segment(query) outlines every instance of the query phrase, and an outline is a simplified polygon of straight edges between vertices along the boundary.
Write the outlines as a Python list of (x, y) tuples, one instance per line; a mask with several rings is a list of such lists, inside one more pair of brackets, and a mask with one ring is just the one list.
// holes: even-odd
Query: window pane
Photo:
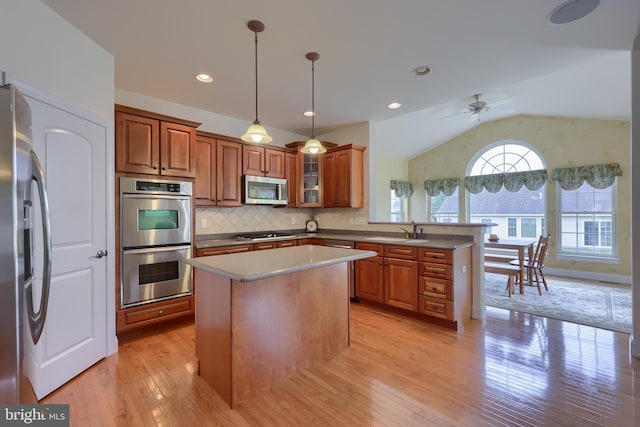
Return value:
[(442, 193), (436, 196), (429, 197), (427, 193), (428, 204), (427, 208), (428, 212), (428, 217), (431, 222), (440, 222), (457, 223), (458, 221), (459, 206), (458, 199), (458, 188), (451, 196), (446, 196)]
[(521, 237), (537, 237), (536, 218), (521, 218)]
[(508, 218), (508, 236), (511, 237), (515, 237), (517, 234), (517, 219), (515, 218)]
[(602, 190), (591, 187), (588, 183), (584, 183), (579, 189), (571, 191), (563, 190), (558, 186), (560, 192), (561, 206), (559, 206), (560, 218), (561, 240), (559, 244), (560, 251), (565, 253), (581, 255), (614, 256), (615, 252), (614, 244), (615, 204), (614, 194), (617, 185)]

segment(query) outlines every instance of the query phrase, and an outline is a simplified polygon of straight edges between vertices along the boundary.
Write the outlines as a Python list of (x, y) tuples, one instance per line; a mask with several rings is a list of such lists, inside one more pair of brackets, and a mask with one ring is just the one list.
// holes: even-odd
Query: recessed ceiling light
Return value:
[(590, 13), (598, 7), (600, 0), (570, 0), (555, 8), (548, 16), (548, 20), (553, 24), (566, 24), (582, 18)]
[(401, 103), (397, 102), (392, 102), (387, 105), (387, 107), (390, 109), (396, 109), (401, 107)]
[(198, 81), (205, 83), (210, 83), (213, 81), (213, 77), (208, 74), (204, 73), (198, 73), (200, 74), (196, 74), (195, 77)]
[(315, 116), (315, 113), (312, 111), (305, 111), (303, 114), (304, 116), (309, 117)]
[(428, 74), (431, 72), (431, 68), (423, 65), (424, 66), (419, 66), (413, 69), (412, 71), (415, 75), (419, 76), (423, 76)]

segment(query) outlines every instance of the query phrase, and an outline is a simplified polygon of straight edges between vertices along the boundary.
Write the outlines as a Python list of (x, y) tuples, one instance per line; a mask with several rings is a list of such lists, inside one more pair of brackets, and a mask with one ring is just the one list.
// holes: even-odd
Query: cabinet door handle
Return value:
[(435, 310), (438, 308), (436, 307), (438, 306), (434, 305), (431, 307)]
[(158, 315), (163, 315), (163, 310), (159, 310), (158, 313)]
[(438, 289), (436, 287), (432, 287), (433, 292), (434, 291), (437, 291)]
[(380, 261), (379, 260), (378, 265), (382, 265), (384, 264)]
[(167, 168), (164, 166), (162, 166), (162, 170), (166, 170)]
[(159, 168), (155, 165), (153, 166), (152, 167), (153, 170), (157, 170)]

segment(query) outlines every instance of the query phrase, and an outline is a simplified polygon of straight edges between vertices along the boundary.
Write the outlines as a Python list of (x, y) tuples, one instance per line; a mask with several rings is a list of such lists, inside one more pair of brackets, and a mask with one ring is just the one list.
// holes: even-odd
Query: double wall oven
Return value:
[(121, 233), (121, 306), (123, 308), (192, 294), (191, 268), (185, 261), (191, 257), (192, 226), (191, 228), (192, 183), (143, 178), (120, 177)]

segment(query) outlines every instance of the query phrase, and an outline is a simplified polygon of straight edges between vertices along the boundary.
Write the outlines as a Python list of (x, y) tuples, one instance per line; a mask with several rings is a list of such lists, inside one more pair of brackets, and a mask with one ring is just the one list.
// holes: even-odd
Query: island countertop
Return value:
[(281, 248), (250, 252), (192, 258), (186, 261), (192, 266), (235, 280), (247, 282), (307, 270), (315, 268), (377, 256), (377, 252), (371, 251), (309, 245)]

